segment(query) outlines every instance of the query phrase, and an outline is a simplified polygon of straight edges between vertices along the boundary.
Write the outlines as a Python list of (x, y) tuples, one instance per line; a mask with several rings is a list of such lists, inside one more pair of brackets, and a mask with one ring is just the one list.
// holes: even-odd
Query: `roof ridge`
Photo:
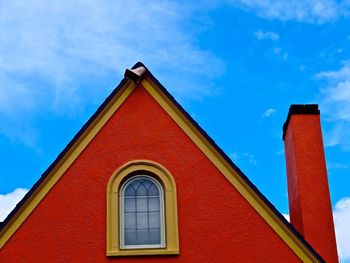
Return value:
[[(312, 247), (296, 230), (275, 207), (258, 189), (240, 169), (234, 163), (209, 135), (200, 126), (177, 101), (167, 90), (153, 75), (143, 63), (139, 61), (131, 68), (132, 70), (141, 66), (147, 70), (143, 76), (144, 78), (147, 74), (164, 94), (175, 106), (190, 122), (210, 144), (228, 164), (254, 192), (272, 211), (305, 247), (317, 258), (322, 262), (325, 262), (322, 258)], [(22, 206), (29, 200), (36, 190), (40, 188), (41, 184), (45, 181), (48, 176), (55, 168), (66, 154), (68, 153), (71, 148), (79, 139), (88, 127), (94, 122), (96, 118), (112, 100), (117, 93), (127, 84), (128, 80), (125, 76), (118, 85), (98, 108), (96, 111), (82, 127), (78, 132), (59, 154), (49, 167), (44, 172), (39, 179), (5, 219), (2, 223), (0, 221), (0, 235), (4, 231), (11, 220), (16, 214), (21, 212)]]

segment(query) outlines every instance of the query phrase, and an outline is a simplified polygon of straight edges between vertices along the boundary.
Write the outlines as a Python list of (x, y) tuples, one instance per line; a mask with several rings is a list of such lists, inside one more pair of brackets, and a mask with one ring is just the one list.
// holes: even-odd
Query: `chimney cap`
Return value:
[(318, 104), (292, 104), (289, 109), (288, 115), (286, 120), (284, 124), (283, 125), (283, 141), (285, 137), (285, 136), (288, 126), (291, 116), (292, 115), (320, 115), (320, 112)]

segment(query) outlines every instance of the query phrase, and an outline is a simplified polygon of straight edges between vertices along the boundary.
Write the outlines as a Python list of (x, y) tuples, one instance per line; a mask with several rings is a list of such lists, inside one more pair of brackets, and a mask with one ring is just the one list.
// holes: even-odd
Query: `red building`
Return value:
[(197, 124), (145, 67), (142, 63), (137, 63), (132, 70), (127, 70), (123, 80), (46, 171), (40, 179), (0, 226), (0, 262), (260, 262), (338, 262), (318, 109), (317, 105), (292, 105), (284, 128), (291, 224), (286, 220), (203, 130)]

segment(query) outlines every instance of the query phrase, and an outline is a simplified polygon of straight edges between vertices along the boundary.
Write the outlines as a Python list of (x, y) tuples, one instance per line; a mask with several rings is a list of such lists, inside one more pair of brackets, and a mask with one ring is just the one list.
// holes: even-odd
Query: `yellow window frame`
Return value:
[[(174, 178), (166, 168), (155, 162), (147, 160), (134, 160), (123, 165), (114, 172), (109, 181), (107, 189), (107, 256), (124, 256), (147, 255), (156, 255), (179, 254), (179, 243), (178, 228), (177, 209), (176, 186)], [(149, 248), (131, 249), (121, 248), (120, 243), (120, 218), (119, 220), (120, 210), (119, 193), (124, 182), (131, 176), (141, 172), (146, 173), (151, 175), (162, 185), (164, 190), (165, 234), (165, 248)]]

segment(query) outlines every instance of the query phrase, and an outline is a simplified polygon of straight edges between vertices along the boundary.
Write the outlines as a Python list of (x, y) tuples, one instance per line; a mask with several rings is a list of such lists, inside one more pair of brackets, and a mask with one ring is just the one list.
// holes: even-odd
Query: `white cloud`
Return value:
[(262, 113), (262, 118), (267, 118), (271, 116), (272, 114), (276, 113), (276, 109), (272, 108), (268, 108), (270, 109), (265, 110), (263, 114)]
[(304, 71), (306, 68), (306, 66), (304, 65), (300, 65), (299, 69), (300, 71)]
[(345, 81), (350, 79), (350, 61), (344, 61), (342, 62), (342, 66), (340, 69), (331, 71), (326, 71), (320, 72), (315, 75), (316, 78), (324, 78), (337, 81)]
[[(327, 147), (333, 147), (338, 145), (343, 148), (342, 149), (346, 151), (350, 151), (350, 135), (348, 131), (350, 130), (350, 122), (342, 121), (337, 121), (330, 129), (325, 131), (324, 135), (325, 145)], [(333, 118), (331, 115), (329, 118)], [(329, 115), (331, 114), (330, 112)]]
[[(349, 251), (350, 243), (350, 197), (345, 197), (337, 202), (333, 211), (338, 250), (339, 256), (342, 261), (350, 260), (350, 249)], [(10, 212), (14, 209), (16, 205), (24, 196), (28, 191), (27, 189), (17, 188), (12, 192), (5, 194), (0, 194), (0, 222), (4, 220)], [(284, 212), (283, 216), (290, 222), (290, 215)], [(243, 156), (255, 158), (250, 154), (244, 152)], [(235, 153), (230, 156), (236, 158), (238, 154)]]
[(288, 214), (283, 213), (282, 215), (283, 215), (288, 222), (290, 222), (290, 215)]
[(349, 3), (345, 1), (338, 2), (334, 0), (307, 0), (301, 1), (279, 0), (232, 0), (229, 2), (236, 6), (240, 6), (248, 10), (254, 10), (261, 18), (276, 19), (284, 21), (290, 20), (294, 21), (312, 23), (322, 23), (334, 20), (342, 16), (346, 16), (349, 8)]
[(10, 212), (14, 209), (16, 205), (24, 196), (28, 191), (27, 189), (19, 188), (17, 188), (12, 192), (5, 194), (0, 194), (0, 222), (4, 220)]
[(347, 260), (350, 260), (350, 222), (350, 197), (345, 197), (336, 203), (334, 211), (333, 210), (334, 215), (335, 229), (336, 233), (338, 250), (339, 256), (343, 262)]
[(235, 164), (238, 160), (238, 154), (237, 153), (234, 153), (230, 154), (231, 161), (232, 160)]
[(327, 162), (327, 168), (330, 172), (330, 170), (337, 171), (342, 170), (346, 170), (350, 168), (350, 165), (345, 163), (335, 162)]
[[(72, 2), (49, 2), (40, 0), (18, 1), (6, 1), (1, 1), (0, 32), (0, 115), (1, 119), (0, 134), (23, 141), (28, 130), (32, 135), (28, 144), (36, 144), (36, 130), (32, 129), (33, 123), (32, 118), (44, 113), (72, 115), (90, 105), (100, 101), (106, 96), (112, 87), (92, 85), (93, 81), (101, 84), (108, 74), (116, 76), (112, 85), (118, 82), (125, 68), (131, 66), (137, 61), (142, 60), (160, 79), (165, 78), (171, 85), (166, 85), (176, 96), (196, 98), (211, 94), (214, 88), (210, 83), (212, 79), (220, 75), (224, 69), (223, 62), (208, 51), (196, 46), (193, 28), (186, 28), (184, 21), (192, 19), (199, 11), (188, 4), (182, 4), (169, 1), (105, 1), (80, 0)], [(24, 114), (29, 125), (22, 125)], [(200, 23), (195, 26), (201, 27)]]
[(249, 163), (253, 165), (257, 165), (257, 161), (254, 155), (249, 153), (243, 153), (243, 156), (247, 159)]
[(260, 30), (259, 30), (254, 33), (255, 37), (259, 40), (269, 39), (273, 41), (277, 41), (279, 39), (279, 35), (273, 32), (264, 32)]
[[(350, 197), (346, 197), (339, 200), (336, 204), (333, 210), (334, 223), (336, 235), (338, 253), (341, 260), (341, 262), (346, 262), (350, 261), (350, 223), (349, 225), (350, 219)], [(289, 214), (282, 214), (289, 222), (290, 218)]]
[(320, 95), (321, 107), (323, 114), (327, 117), (327, 121), (334, 123), (333, 127), (329, 130), (325, 132), (325, 146), (332, 146), (339, 145), (345, 149), (350, 151), (350, 135), (348, 131), (350, 127), (350, 63), (346, 60), (338, 70), (320, 72), (315, 75), (315, 79), (325, 79), (328, 83), (326, 88), (321, 89)]
[(279, 156), (284, 155), (285, 152), (283, 148), (282, 150), (277, 151), (276, 154), (277, 155)]
[(339, 54), (343, 52), (343, 48), (338, 48), (338, 50), (337, 48), (335, 52)]
[(287, 53), (289, 52), (285, 52), (279, 47), (275, 47), (273, 50), (274, 53), (278, 56), (284, 60), (288, 59), (289, 54)]
[(236, 152), (230, 154), (230, 158), (232, 159), (234, 163), (239, 163), (243, 161), (245, 161), (253, 165), (256, 165), (257, 163), (255, 156), (253, 154), (245, 152), (245, 153), (240, 154)]

